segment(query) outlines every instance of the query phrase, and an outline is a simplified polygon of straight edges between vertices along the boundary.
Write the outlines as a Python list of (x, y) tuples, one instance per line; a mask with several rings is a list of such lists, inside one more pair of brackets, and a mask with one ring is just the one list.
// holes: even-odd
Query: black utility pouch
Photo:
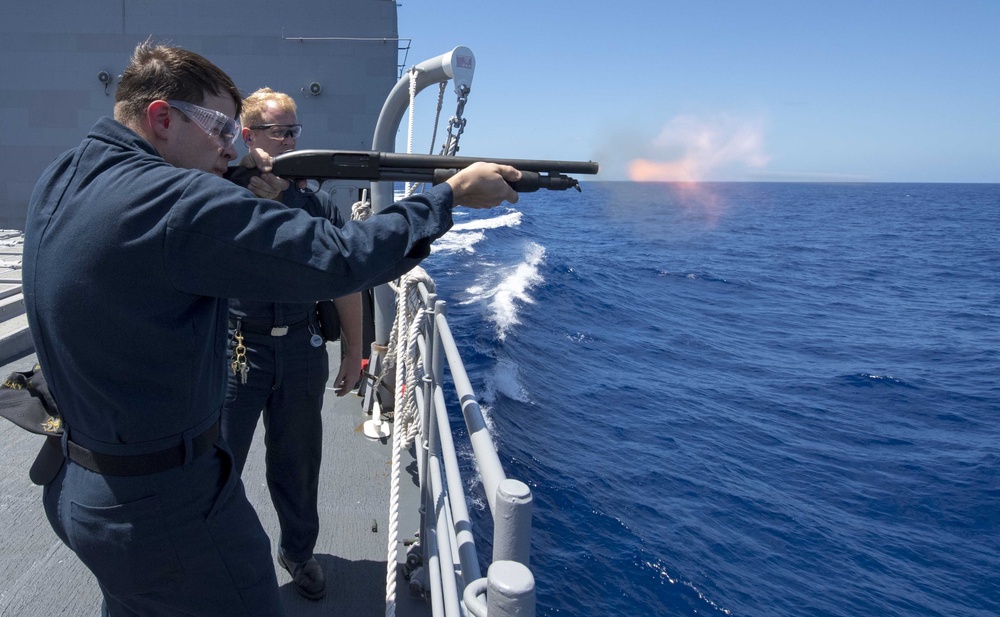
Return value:
[(326, 341), (337, 341), (340, 337), (340, 324), (339, 315), (333, 301), (329, 300), (327, 301), (321, 301), (317, 303), (317, 314), (322, 337)]

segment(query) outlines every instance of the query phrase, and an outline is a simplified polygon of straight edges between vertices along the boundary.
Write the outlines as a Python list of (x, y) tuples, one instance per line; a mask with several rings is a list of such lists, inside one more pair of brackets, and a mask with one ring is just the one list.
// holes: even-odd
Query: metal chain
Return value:
[[(466, 120), (462, 116), (466, 104), (468, 99), (469, 89), (467, 86), (462, 86), (458, 99), (456, 114), (450, 118), (449, 123), (447, 137), (442, 147), (441, 155), (452, 156), (456, 155), (459, 149), (459, 140), (461, 135), (464, 131), (466, 124)], [(457, 132), (453, 135), (453, 129), (457, 129)]]

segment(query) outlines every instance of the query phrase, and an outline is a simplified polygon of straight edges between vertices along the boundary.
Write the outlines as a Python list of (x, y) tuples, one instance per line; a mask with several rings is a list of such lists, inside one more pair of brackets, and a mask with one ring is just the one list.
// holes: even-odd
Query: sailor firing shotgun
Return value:
[(598, 164), (593, 162), (487, 158), (405, 154), (371, 151), (302, 150), (285, 153), (274, 158), (272, 168), (274, 174), (286, 179), (305, 180), (348, 180), (429, 182), (435, 185), (444, 182), (459, 170), (479, 161), (511, 166), (522, 172), (522, 179), (510, 184), (517, 192), (533, 192), (539, 189), (562, 190), (574, 188), (580, 192), (579, 181), (564, 174), (598, 174)]

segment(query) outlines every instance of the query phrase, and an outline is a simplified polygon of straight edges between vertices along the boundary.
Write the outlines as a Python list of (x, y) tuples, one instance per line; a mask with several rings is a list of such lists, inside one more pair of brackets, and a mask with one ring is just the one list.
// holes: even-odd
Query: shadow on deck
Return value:
[[(352, 615), (350, 616), (384, 616), (391, 444), (366, 438), (360, 429), (367, 418), (361, 411), (361, 399), (353, 393), (338, 399), (329, 388), (324, 407), (324, 451), (320, 485), (320, 510), (321, 532), (315, 553), (327, 576), (327, 596), (319, 602), (307, 601), (294, 590), (287, 572), (275, 565), (287, 616)], [(99, 616), (101, 595), (93, 576), (51, 530), (42, 506), (42, 488), (30, 483), (27, 472), (43, 438), (27, 432), (4, 420), (0, 424), (0, 441), (3, 451), (0, 479), (0, 617)], [(244, 485), (275, 550), (279, 526), (264, 481), (263, 430), (259, 425), (244, 475)], [(419, 524), (417, 488), (411, 474), (404, 471), (400, 520), (401, 540), (412, 537)], [(424, 600), (409, 595), (406, 582), (400, 574), (396, 613), (402, 617), (431, 614)], [(1, 367), (2, 376), (35, 363), (35, 354), (28, 354)], [(340, 357), (338, 344), (330, 343), (331, 358)], [(416, 468), (409, 458), (403, 467)]]

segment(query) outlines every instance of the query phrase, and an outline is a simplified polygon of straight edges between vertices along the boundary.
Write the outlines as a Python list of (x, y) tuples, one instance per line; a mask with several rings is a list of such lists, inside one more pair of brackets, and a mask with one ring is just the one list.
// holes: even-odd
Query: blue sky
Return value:
[[(461, 155), (599, 161), (602, 167), (601, 180), (1000, 182), (1000, 1), (760, 2), (618, 0), (463, 2), (436, 0), (399, 0), (399, 36), (412, 39), (406, 67), (464, 45), (475, 53), (477, 66), (466, 113), (468, 124), (461, 141)], [(437, 89), (427, 88), (418, 99), (414, 150), (424, 153), (429, 147)], [(456, 107), (450, 93), (443, 108), (442, 128)], [(405, 118), (397, 151), (405, 151)]]

